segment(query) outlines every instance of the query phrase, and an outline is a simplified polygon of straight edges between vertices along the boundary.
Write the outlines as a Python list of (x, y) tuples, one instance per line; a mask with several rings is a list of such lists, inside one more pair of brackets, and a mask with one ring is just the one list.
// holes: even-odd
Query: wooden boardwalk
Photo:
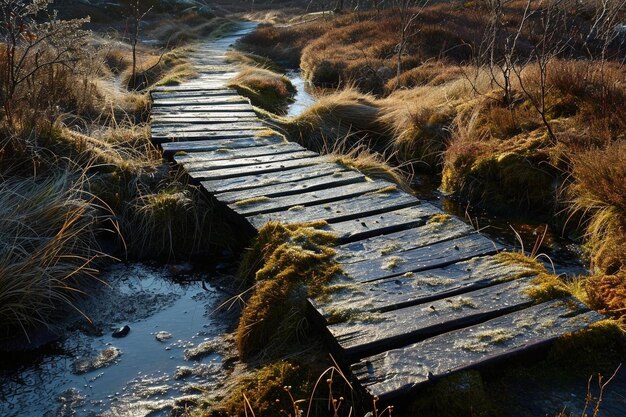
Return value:
[(340, 236), (336, 257), (344, 272), (331, 283), (336, 289), (322, 301), (310, 301), (312, 314), (327, 330), (335, 346), (359, 383), (371, 394), (387, 400), (449, 373), (504, 359), (521, 352), (548, 344), (564, 334), (581, 329), (603, 317), (573, 299), (561, 299), (538, 303), (529, 295), (533, 277), (531, 271), (522, 266), (512, 264), (499, 254), (500, 247), (458, 219), (444, 215), (436, 207), (394, 187), (386, 181), (369, 178), (267, 131), (246, 100), (224, 86), (235, 70), (224, 60), (224, 50), (252, 26), (248, 26), (228, 37), (205, 44), (194, 52), (194, 59), (201, 71), (199, 77), (180, 86), (158, 88), (153, 92), (152, 134), (167, 156), (179, 164), (209, 193), (256, 228), (271, 220), (292, 223), (326, 220), (329, 230)]

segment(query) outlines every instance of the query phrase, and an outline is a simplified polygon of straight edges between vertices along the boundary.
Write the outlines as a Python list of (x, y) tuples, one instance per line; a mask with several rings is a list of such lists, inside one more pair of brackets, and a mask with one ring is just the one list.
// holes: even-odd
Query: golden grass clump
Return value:
[(331, 149), (338, 143), (366, 141), (374, 148), (384, 148), (387, 144), (384, 135), (384, 129), (378, 120), (381, 110), (380, 105), (373, 96), (360, 93), (353, 89), (346, 89), (323, 97), (295, 118), (280, 118), (273, 121), (285, 131), (291, 139), (300, 143), (313, 150)]
[(0, 331), (15, 331), (20, 328), (26, 333), (36, 327), (48, 325), (59, 315), (64, 307), (71, 306), (73, 300), (80, 295), (86, 279), (96, 276), (95, 261), (102, 256), (96, 240), (101, 214), (88, 194), (84, 192), (85, 178), (75, 178), (70, 172), (59, 172), (41, 179), (31, 178), (13, 178), (0, 181)]
[(538, 302), (542, 302), (571, 295), (573, 295), (566, 284), (557, 276), (548, 272), (544, 266), (534, 258), (532, 258), (522, 253), (514, 252), (502, 252), (496, 255), (504, 264), (510, 264), (523, 266), (528, 269), (522, 276), (534, 276), (532, 283), (533, 285), (527, 294)]
[(626, 267), (612, 275), (596, 275), (587, 279), (586, 283), (586, 290), (589, 295), (590, 303), (594, 309), (596, 309), (602, 313), (618, 318), (622, 318), (626, 317)]
[(619, 140), (603, 148), (592, 149), (574, 154), (571, 158), (572, 162), (572, 183), (567, 189), (567, 194), (571, 202), (571, 210), (582, 217), (586, 231), (586, 247), (590, 254), (593, 269), (611, 276), (626, 267), (626, 140)]
[(370, 151), (368, 147), (363, 145), (359, 145), (348, 149), (342, 146), (337, 146), (326, 155), (332, 161), (338, 163), (352, 170), (358, 171), (370, 178), (381, 179), (386, 180), (397, 185), (409, 193), (411, 189), (406, 176), (397, 166), (394, 166), (379, 153)]
[(306, 297), (318, 294), (334, 274), (340, 270), (333, 260), (335, 235), (318, 229), (325, 223), (317, 223), (298, 225), (284, 225), (274, 222), (270, 222), (262, 227), (249, 252), (245, 255), (240, 271), (241, 279), (248, 280), (254, 275), (254, 284), (253, 291), (242, 313), (236, 334), (237, 347), (242, 358), (247, 359), (258, 354), (269, 357), (274, 357), (298, 341), (305, 322)]
[(295, 88), (287, 77), (265, 68), (243, 65), (236, 76), (229, 82), (228, 86), (235, 89), (241, 95), (249, 98), (252, 104), (264, 110), (279, 114), (285, 114), (288, 104), (292, 102), (295, 92)]

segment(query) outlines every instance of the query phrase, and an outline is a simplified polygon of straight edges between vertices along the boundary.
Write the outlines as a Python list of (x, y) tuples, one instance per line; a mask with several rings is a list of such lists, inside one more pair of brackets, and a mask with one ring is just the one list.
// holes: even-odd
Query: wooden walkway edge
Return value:
[(224, 53), (240, 36), (253, 30), (254, 24), (242, 24), (240, 29), (229, 36), (205, 43), (194, 50), (193, 58), (201, 72), (198, 77), (179, 86), (159, 87), (154, 90), (151, 122), (153, 142), (161, 145), (165, 155), (179, 165), (212, 196), (257, 229), (270, 220), (293, 223), (321, 220), (328, 222), (328, 229), (339, 236), (336, 259), (344, 272), (330, 282), (335, 290), (322, 300), (310, 300), (312, 314), (323, 326), (359, 384), (372, 394), (387, 399), (404, 394), (448, 373), (503, 360), (526, 350), (544, 346), (565, 334), (582, 329), (603, 317), (572, 298), (538, 302), (529, 295), (533, 277), (528, 268), (512, 264), (497, 253), (503, 249), (458, 219), (445, 215), (432, 205), (396, 188), (390, 183), (348, 169), (277, 135), (268, 134), (247, 100), (225, 86), (236, 70), (225, 61)]

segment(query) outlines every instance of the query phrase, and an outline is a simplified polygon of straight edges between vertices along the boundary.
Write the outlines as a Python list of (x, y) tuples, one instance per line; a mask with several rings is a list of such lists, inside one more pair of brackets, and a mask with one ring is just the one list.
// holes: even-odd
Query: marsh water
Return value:
[[(109, 268), (100, 278), (108, 285), (100, 285), (77, 307), (94, 321), (90, 324), (81, 318), (67, 323), (62, 340), (28, 355), (4, 356), (0, 362), (0, 415), (4, 417), (33, 416), (165, 416), (176, 410), (181, 410), (202, 392), (213, 389), (229, 373), (223, 359), (229, 344), (223, 337), (233, 315), (218, 308), (229, 296), (215, 286), (201, 281), (211, 278), (205, 273), (172, 274), (175, 267), (139, 264), (119, 264)], [(126, 325), (130, 327), (128, 335), (122, 338), (113, 338), (113, 330)]]

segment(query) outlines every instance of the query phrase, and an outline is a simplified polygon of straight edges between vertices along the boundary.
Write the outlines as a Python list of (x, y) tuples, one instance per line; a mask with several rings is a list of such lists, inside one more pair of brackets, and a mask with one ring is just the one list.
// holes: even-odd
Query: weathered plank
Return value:
[(225, 123), (199, 124), (184, 125), (162, 124), (156, 124), (152, 125), (151, 130), (152, 134), (161, 136), (174, 135), (184, 135), (190, 132), (210, 132), (252, 130), (256, 130), (267, 129), (267, 127), (258, 120), (246, 121), (239, 120), (235, 123)]
[(179, 85), (163, 86), (159, 86), (155, 87), (151, 90), (151, 94), (181, 93), (191, 93), (206, 92), (208, 95), (215, 91), (218, 95), (221, 92), (226, 92), (234, 94), (238, 94), (231, 89), (223, 88), (210, 88), (199, 82), (190, 81), (186, 83)]
[(212, 117), (193, 118), (179, 117), (155, 117), (151, 119), (150, 123), (152, 127), (165, 127), (169, 126), (176, 127), (190, 127), (196, 125), (211, 125), (228, 123), (232, 125), (240, 122), (244, 123), (249, 122), (260, 122), (258, 118), (253, 114), (245, 116), (232, 116)]
[(242, 215), (247, 216), (269, 213), (286, 210), (294, 206), (311, 206), (323, 204), (330, 204), (335, 201), (349, 199), (347, 198), (375, 192), (389, 186), (389, 183), (385, 181), (364, 181), (353, 184), (339, 186), (332, 188), (327, 188), (315, 191), (305, 192), (288, 196), (263, 199), (243, 200), (238, 201), (229, 205), (234, 211)]
[(422, 270), (440, 267), (478, 256), (496, 253), (500, 247), (490, 240), (475, 232), (470, 235), (447, 241), (432, 244), (427, 246), (366, 260), (344, 264), (340, 263), (344, 274), (353, 280), (363, 282), (383, 279), (404, 274), (408, 272), (417, 272)]
[(188, 97), (190, 98), (203, 97), (228, 96), (240, 96), (236, 91), (229, 89), (202, 90), (198, 89), (191, 89), (173, 90), (169, 89), (167, 90), (157, 89), (150, 92), (152, 99), (164, 99)]
[(178, 152), (198, 152), (215, 151), (221, 149), (238, 149), (284, 143), (284, 138), (277, 136), (271, 136), (257, 137), (249, 136), (251, 137), (216, 140), (194, 141), (186, 141), (163, 143), (161, 144), (165, 157)]
[(319, 177), (333, 174), (337, 172), (345, 172), (345, 169), (337, 166), (337, 164), (329, 162), (325, 162), (314, 165), (305, 167), (300, 167), (296, 170), (291, 170), (279, 172), (273, 172), (261, 174), (253, 174), (245, 176), (226, 179), (204, 181), (200, 184), (210, 193), (216, 193), (230, 191), (237, 191), (253, 189), (257, 187), (263, 187), (271, 185), (275, 185)]
[(523, 265), (507, 262), (497, 256), (482, 256), (443, 267), (426, 270), (415, 273), (411, 272), (395, 277), (365, 283), (357, 282), (346, 282), (345, 278), (339, 275), (333, 278), (331, 285), (332, 291), (325, 296), (323, 300), (316, 300), (316, 306), (322, 316), (329, 316), (333, 308), (349, 308), (361, 311), (376, 312), (386, 311), (413, 305), (426, 303), (460, 294), (534, 274), (532, 270)]
[(204, 105), (189, 105), (165, 106), (153, 107), (152, 114), (164, 115), (180, 113), (194, 113), (221, 112), (226, 112), (230, 113), (240, 111), (248, 112), (253, 111), (253, 107), (249, 104), (244, 103), (240, 104), (226, 104)]
[(234, 131), (200, 132), (185, 132), (173, 134), (152, 134), (152, 142), (159, 144), (166, 142), (177, 141), (200, 141), (216, 139), (242, 138), (253, 137), (258, 133), (258, 130), (232, 130)]
[(327, 225), (323, 228), (336, 234), (340, 243), (346, 243), (366, 239), (371, 237), (403, 230), (422, 225), (434, 214), (440, 213), (440, 210), (428, 203), (423, 203), (418, 206), (395, 210), (369, 216), (358, 217), (354, 219)]
[(222, 193), (215, 195), (219, 200), (228, 203), (233, 203), (237, 201), (256, 198), (261, 196), (274, 197), (288, 196), (305, 192), (318, 190), (365, 181), (365, 177), (361, 173), (354, 171), (335, 171), (324, 176), (296, 181), (257, 187), (250, 189)]
[(336, 260), (343, 264), (347, 264), (400, 252), (468, 235), (475, 230), (457, 218), (448, 217), (444, 220), (440, 220), (441, 213), (432, 213), (430, 217), (424, 217), (424, 223), (412, 228), (388, 234), (357, 241), (339, 246), (335, 249), (337, 253)]
[(361, 385), (365, 387), (369, 393), (385, 400), (407, 393), (428, 382), (451, 373), (500, 361), (531, 348), (539, 348), (545, 346), (564, 334), (577, 331), (602, 318), (600, 314), (588, 311), (585, 307), (573, 299), (567, 300), (555, 300), (502, 316), (478, 325), (447, 333), (405, 347), (362, 359), (359, 363), (352, 365), (351, 369)]
[(197, 180), (209, 180), (223, 179), (249, 175), (254, 174), (282, 171), (290, 169), (294, 169), (305, 166), (315, 165), (322, 162), (326, 162), (326, 157), (313, 157), (311, 158), (307, 158), (292, 160), (288, 160), (271, 163), (268, 163), (228, 169), (216, 170), (208, 170), (190, 171), (188, 175)]
[(153, 108), (161, 109), (164, 107), (171, 107), (178, 106), (182, 107), (195, 106), (210, 106), (244, 104), (249, 104), (249, 100), (240, 96), (204, 96), (202, 97), (192, 97), (168, 98), (154, 99), (153, 104)]
[(181, 163), (185, 169), (189, 172), (220, 170), (253, 165), (276, 163), (287, 161), (294, 161), (302, 159), (315, 157), (319, 158), (319, 154), (306, 150), (301, 150), (287, 153), (281, 153), (269, 155), (256, 156), (247, 158), (227, 159), (209, 161), (195, 160)]
[(234, 149), (223, 148), (215, 151), (205, 152), (198, 152), (190, 154), (177, 156), (173, 159), (178, 163), (182, 164), (186, 163), (203, 161), (208, 163), (213, 161), (238, 159), (295, 152), (307, 150), (300, 145), (292, 142), (284, 142), (278, 144), (252, 148)]
[(399, 191), (394, 192), (360, 196), (338, 202), (331, 205), (303, 207), (295, 206), (285, 211), (277, 213), (264, 214), (248, 217), (248, 219), (254, 227), (261, 228), (267, 221), (277, 221), (289, 224), (322, 220), (330, 222), (338, 222), (352, 219), (364, 216), (373, 215), (398, 209), (405, 208), (419, 204), (419, 200), (413, 196)]
[(346, 310), (334, 310), (335, 317), (341, 317), (346, 321), (328, 326), (329, 331), (347, 356), (352, 357), (360, 357), (367, 356), (404, 346), (447, 332), (479, 323), (529, 306), (536, 301), (528, 293), (533, 288), (532, 277), (526, 277), (487, 288), (443, 299), (433, 302), (375, 314), (350, 308)]

